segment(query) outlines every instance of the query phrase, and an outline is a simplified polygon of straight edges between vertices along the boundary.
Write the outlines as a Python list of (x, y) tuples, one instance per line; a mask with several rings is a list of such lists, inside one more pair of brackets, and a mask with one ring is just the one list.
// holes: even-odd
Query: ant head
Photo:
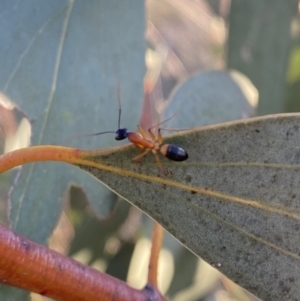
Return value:
[(122, 140), (126, 139), (128, 134), (128, 130), (125, 128), (121, 128), (122, 129), (118, 129), (116, 132), (115, 140)]

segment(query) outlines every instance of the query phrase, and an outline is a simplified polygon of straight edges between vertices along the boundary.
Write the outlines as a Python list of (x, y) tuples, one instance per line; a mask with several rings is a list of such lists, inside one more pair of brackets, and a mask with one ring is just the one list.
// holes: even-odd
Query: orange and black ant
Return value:
[(104, 134), (109, 133), (116, 133), (115, 139), (116, 141), (127, 139), (137, 147), (144, 150), (142, 153), (136, 156), (132, 160), (133, 162), (137, 162), (149, 152), (152, 151), (155, 157), (160, 170), (164, 171), (158, 155), (158, 151), (167, 158), (173, 161), (184, 161), (188, 159), (188, 155), (186, 151), (181, 147), (169, 144), (165, 144), (161, 145), (163, 141), (163, 138), (161, 132), (161, 128), (158, 129), (158, 133), (157, 138), (152, 131), (152, 129), (170, 120), (174, 116), (148, 129), (149, 138), (146, 133), (142, 127), (138, 125), (138, 132), (131, 132), (126, 128), (120, 128), (121, 113), (121, 109), (120, 98), (118, 94), (119, 107), (118, 128), (116, 132), (112, 131), (108, 131), (91, 134), (83, 135), (84, 136), (95, 136)]

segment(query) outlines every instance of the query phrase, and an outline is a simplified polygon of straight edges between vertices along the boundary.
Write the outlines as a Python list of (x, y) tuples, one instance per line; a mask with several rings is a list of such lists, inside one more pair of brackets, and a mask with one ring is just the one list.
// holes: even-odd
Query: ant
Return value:
[[(164, 156), (169, 159), (173, 161), (184, 161), (188, 159), (188, 155), (186, 151), (181, 147), (169, 144), (163, 144), (162, 146), (163, 138), (161, 132), (161, 128), (158, 129), (158, 133), (157, 138), (152, 131), (152, 129), (166, 122), (175, 116), (174, 115), (168, 119), (155, 125), (148, 129), (149, 138), (144, 129), (138, 124), (138, 132), (131, 132), (126, 128), (120, 128), (121, 112), (121, 106), (119, 92), (119, 88), (118, 91), (119, 113), (118, 120), (118, 129), (116, 132), (112, 131), (108, 131), (91, 134), (83, 135), (84, 136), (95, 136), (104, 134), (109, 133), (116, 133), (115, 140), (119, 141), (127, 138), (129, 141), (137, 147), (144, 150), (142, 153), (136, 156), (132, 160), (132, 162), (137, 162), (149, 152), (152, 151), (155, 157), (160, 170), (164, 172), (161, 162), (159, 158), (158, 153), (159, 152)], [(150, 141), (149, 136), (151, 139)]]

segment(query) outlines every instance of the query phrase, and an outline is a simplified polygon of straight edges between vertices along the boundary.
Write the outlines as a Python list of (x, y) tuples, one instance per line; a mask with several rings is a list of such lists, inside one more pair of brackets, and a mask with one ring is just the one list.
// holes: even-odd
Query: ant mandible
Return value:
[(149, 138), (143, 128), (138, 124), (138, 132), (131, 132), (126, 128), (120, 128), (121, 112), (121, 106), (119, 92), (119, 88), (118, 91), (119, 113), (118, 120), (118, 129), (116, 132), (112, 131), (108, 131), (91, 134), (83, 135), (86, 136), (95, 136), (104, 134), (109, 133), (116, 133), (115, 140), (119, 141), (127, 138), (129, 141), (137, 147), (144, 150), (142, 153), (136, 156), (132, 160), (132, 162), (137, 162), (149, 152), (151, 151), (154, 155), (160, 170), (164, 171), (160, 160), (158, 154), (159, 152), (167, 158), (173, 161), (184, 161), (188, 159), (188, 155), (186, 151), (181, 147), (175, 145), (167, 144), (162, 145), (163, 139), (161, 132), (161, 128), (158, 129), (158, 133), (157, 138), (152, 131), (152, 129), (170, 120), (174, 116), (148, 129)]

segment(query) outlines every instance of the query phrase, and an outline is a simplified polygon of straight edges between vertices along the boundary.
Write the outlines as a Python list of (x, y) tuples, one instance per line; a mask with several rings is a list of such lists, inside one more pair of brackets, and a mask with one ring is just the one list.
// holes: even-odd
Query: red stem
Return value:
[(161, 249), (163, 238), (164, 233), (164, 229), (155, 221), (154, 222), (152, 237), (152, 242), (151, 253), (149, 262), (148, 273), (148, 284), (154, 287), (157, 287), (158, 267), (159, 256)]
[(137, 290), (130, 287), (125, 283), (112, 277), (77, 262), (45, 247), (31, 241), (15, 233), (2, 225), (0, 225), (0, 282), (44, 295), (60, 301), (73, 301), (77, 300), (84, 301), (120, 301), (165, 300), (156, 290), (148, 286), (142, 291)]

